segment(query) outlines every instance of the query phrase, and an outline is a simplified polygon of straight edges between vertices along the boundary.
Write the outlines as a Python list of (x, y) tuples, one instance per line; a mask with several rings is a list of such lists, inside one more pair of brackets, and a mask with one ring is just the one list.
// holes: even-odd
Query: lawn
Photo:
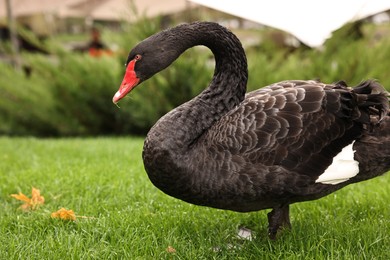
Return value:
[[(287, 231), (276, 241), (270, 241), (266, 235), (267, 220), (265, 211), (244, 214), (194, 206), (167, 196), (155, 188), (148, 179), (141, 160), (143, 138), (86, 138), (54, 139), (12, 138), (2, 137), (0, 141), (0, 259), (390, 259), (390, 174), (362, 183), (356, 184), (316, 201), (295, 204), (291, 207), (292, 231)], [(25, 212), (19, 208), (22, 203), (9, 195), (21, 192), (30, 197), (32, 187), (38, 188), (45, 199), (45, 203), (35, 211)], [(77, 216), (76, 222), (50, 218), (51, 213), (63, 207), (74, 211)], [(237, 238), (237, 231), (241, 226), (253, 230), (254, 236), (252, 241)]]

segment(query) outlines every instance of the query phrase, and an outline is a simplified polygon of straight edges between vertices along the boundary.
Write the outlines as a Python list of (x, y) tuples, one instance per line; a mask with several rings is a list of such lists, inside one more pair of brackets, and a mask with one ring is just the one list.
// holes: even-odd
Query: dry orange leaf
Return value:
[(168, 246), (166, 250), (168, 253), (176, 253), (176, 249), (171, 246)]
[(57, 218), (65, 220), (76, 220), (76, 216), (73, 210), (67, 210), (64, 208), (62, 208), (57, 211), (50, 214), (52, 218)]
[(27, 196), (20, 192), (18, 193), (20, 194), (11, 194), (11, 198), (12, 197), (18, 200), (25, 202), (20, 208), (24, 210), (34, 210), (38, 208), (39, 206), (44, 204), (44, 197), (40, 195), (40, 190), (33, 187), (32, 190), (32, 195), (31, 199), (27, 197)]

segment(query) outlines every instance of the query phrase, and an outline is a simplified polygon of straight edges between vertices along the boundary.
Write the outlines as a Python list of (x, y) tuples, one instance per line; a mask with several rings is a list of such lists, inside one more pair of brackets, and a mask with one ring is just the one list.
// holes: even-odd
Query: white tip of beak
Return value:
[(120, 91), (117, 91), (112, 100), (114, 104), (118, 104), (117, 103), (121, 97), (121, 95)]

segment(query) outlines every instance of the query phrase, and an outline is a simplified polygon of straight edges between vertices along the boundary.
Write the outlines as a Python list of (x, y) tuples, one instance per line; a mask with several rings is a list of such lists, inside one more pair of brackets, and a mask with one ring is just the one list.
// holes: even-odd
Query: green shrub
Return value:
[(62, 135), (88, 135), (107, 134), (113, 132), (108, 120), (112, 120), (115, 108), (110, 101), (111, 97), (119, 78), (118, 64), (114, 58), (108, 58), (94, 59), (85, 55), (73, 55), (69, 54), (52, 60), (40, 55), (25, 55), (24, 60), (32, 70), (31, 77), (26, 76), (22, 72), (14, 71), (9, 67), (3, 65), (0, 84), (1, 88), (1, 100), (0, 113), (4, 123), (0, 130), (2, 134), (21, 135), (57, 136)]
[(115, 88), (119, 83), (119, 65), (115, 59), (110, 57), (102, 57), (98, 59), (84, 55), (69, 54), (60, 57), (59, 62), (55, 69), (43, 71), (38, 70), (43, 68), (36, 68), (38, 73), (42, 74), (49, 73), (44, 78), (50, 82), (49, 88), (50, 88), (54, 98), (56, 100), (54, 109), (60, 114), (63, 119), (60, 124), (56, 125), (60, 135), (95, 135), (112, 133), (115, 129), (115, 124), (108, 124), (113, 120), (116, 107), (112, 105), (111, 99)]
[(348, 41), (345, 43), (339, 39), (339, 47), (331, 52), (325, 46), (325, 50), (320, 50), (314, 49), (307, 51), (294, 53), (286, 57), (281, 53), (276, 53), (271, 57), (263, 53), (252, 52), (248, 53), (249, 75), (248, 89), (252, 90), (279, 81), (291, 79), (318, 79), (327, 83), (331, 83), (340, 80), (344, 80), (351, 86), (356, 85), (362, 81), (368, 79), (376, 79), (388, 90), (390, 90), (390, 79), (389, 75), (390, 61), (390, 40), (385, 39), (374, 43), (367, 39), (352, 42)]
[(55, 122), (57, 115), (53, 109), (55, 103), (52, 92), (47, 87), (45, 79), (34, 76), (28, 77), (21, 71), (16, 71), (10, 66), (6, 64), (0, 63), (0, 69), (1, 73), (0, 80), (0, 133), (11, 135), (51, 135), (55, 133)]

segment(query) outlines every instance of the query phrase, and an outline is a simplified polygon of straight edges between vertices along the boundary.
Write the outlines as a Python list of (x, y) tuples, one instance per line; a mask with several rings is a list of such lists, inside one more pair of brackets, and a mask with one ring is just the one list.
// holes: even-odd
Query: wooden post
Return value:
[(6, 8), (8, 25), (10, 33), (11, 46), (12, 54), (11, 52), (12, 58), (13, 63), (15, 67), (15, 68), (20, 69), (21, 67), (19, 55), (19, 43), (17, 38), (17, 34), (15, 24), (15, 19), (14, 19), (12, 7), (11, 2), (13, 0), (5, 0)]

